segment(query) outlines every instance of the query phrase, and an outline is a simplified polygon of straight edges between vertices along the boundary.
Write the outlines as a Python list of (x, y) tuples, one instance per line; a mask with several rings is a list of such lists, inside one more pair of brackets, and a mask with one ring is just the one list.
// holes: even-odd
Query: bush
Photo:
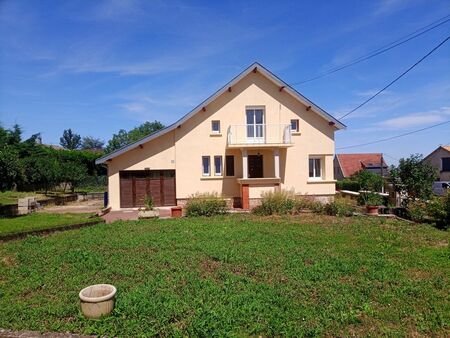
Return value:
[(144, 200), (144, 203), (146, 210), (153, 210), (154, 206), (154, 202), (152, 197), (150, 196), (146, 196)]
[(370, 192), (364, 192), (359, 195), (357, 200), (359, 205), (360, 205), (380, 206), (385, 204), (385, 198), (382, 196), (376, 193)]
[(186, 207), (186, 216), (211, 216), (223, 214), (227, 212), (227, 204), (225, 200), (216, 193), (202, 193), (204, 194), (197, 193), (197, 194), (190, 196), (187, 202)]
[(358, 192), (360, 189), (361, 191), (361, 186), (359, 182), (351, 179), (345, 179), (336, 182), (336, 189), (339, 190), (346, 190)]
[(261, 205), (253, 209), (252, 212), (259, 215), (268, 215), (279, 214), (277, 215), (285, 214), (289, 214), (293, 213), (296, 203), (295, 194), (291, 191), (282, 190), (280, 191), (271, 191), (262, 193)]
[(450, 229), (450, 193), (448, 193), (443, 197), (433, 197), (430, 201), (427, 207), (427, 212), (430, 217), (435, 221), (437, 227), (441, 229)]
[(410, 200), (407, 205), (407, 214), (410, 219), (416, 222), (423, 222), (427, 217), (428, 213), (427, 209), (429, 208), (425, 202), (420, 200)]
[(334, 201), (329, 203), (324, 206), (324, 209), (325, 213), (329, 215), (342, 217), (343, 216), (352, 216), (354, 211), (355, 211), (355, 202), (349, 198), (342, 197), (336, 196), (338, 197), (335, 197)]
[(298, 213), (302, 210), (307, 209), (315, 213), (319, 213), (319, 214), (324, 212), (324, 205), (320, 202), (309, 197), (298, 197), (295, 201), (295, 212)]

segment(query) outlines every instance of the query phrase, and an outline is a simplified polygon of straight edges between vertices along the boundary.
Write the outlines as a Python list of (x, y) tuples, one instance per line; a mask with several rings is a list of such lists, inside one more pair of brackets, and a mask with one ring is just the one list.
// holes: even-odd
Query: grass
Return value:
[(89, 217), (93, 214), (72, 214), (68, 213), (62, 214), (34, 213), (28, 215), (11, 218), (0, 218), (0, 240), (2, 235), (6, 235), (36, 230), (48, 229), (58, 227), (89, 222), (98, 219)]
[(17, 204), (19, 198), (27, 197), (31, 197), (35, 196), (38, 200), (47, 198), (44, 194), (33, 192), (25, 192), (5, 191), (0, 191), (0, 205), (2, 205)]
[[(373, 218), (338, 218), (314, 215), (291, 218), (259, 218), (249, 215), (231, 215), (212, 218), (192, 218), (112, 223), (0, 244), (0, 328), (69, 332), (107, 336), (303, 336), (325, 335), (332, 336), (407, 336), (448, 336), (450, 332), (450, 300), (448, 290), (450, 279), (449, 233), (426, 226)], [(78, 291), (93, 283), (112, 283), (118, 287), (117, 304), (112, 316), (99, 320), (85, 320), (79, 312)]]

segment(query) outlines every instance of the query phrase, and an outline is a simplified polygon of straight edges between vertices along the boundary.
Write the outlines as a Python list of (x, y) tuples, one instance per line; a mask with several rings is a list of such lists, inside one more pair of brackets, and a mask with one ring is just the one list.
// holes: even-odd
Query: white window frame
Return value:
[[(214, 134), (221, 134), (221, 127), (220, 120), (212, 120), (211, 123), (211, 133)], [(214, 130), (214, 125), (216, 122), (218, 126), (218, 130)]]
[[(323, 178), (323, 161), (324, 161), (323, 157), (315, 156), (311, 156), (313, 157), (309, 157), (308, 162), (308, 174), (309, 180), (322, 180)], [(320, 176), (318, 176), (317, 177), (315, 161), (319, 159)], [(309, 176), (310, 172), (310, 160), (313, 160), (313, 176)]]
[[(218, 155), (214, 156), (214, 176), (223, 176), (223, 160), (221, 155)], [(220, 163), (219, 168), (216, 165), (216, 159), (219, 159), (220, 161)], [(218, 169), (220, 169), (218, 173), (217, 170)]]
[[(207, 176), (211, 176), (211, 165), (210, 156), (202, 156), (202, 176), (207, 177)], [(205, 165), (204, 160), (207, 159), (208, 167), (208, 172), (205, 172)]]
[[(290, 127), (291, 133), (298, 133), (299, 131), (299, 119), (291, 119), (290, 122)], [(295, 121), (296, 123), (296, 129), (292, 129), (292, 122)]]

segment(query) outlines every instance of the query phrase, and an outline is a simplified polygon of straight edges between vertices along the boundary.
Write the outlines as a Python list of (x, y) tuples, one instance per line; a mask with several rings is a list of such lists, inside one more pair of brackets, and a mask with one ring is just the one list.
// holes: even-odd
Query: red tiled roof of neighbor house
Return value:
[[(357, 153), (355, 154), (336, 154), (339, 163), (344, 177), (349, 177), (359, 171), (367, 167), (376, 166), (380, 166), (382, 155), (381, 153)], [(387, 165), (383, 159), (383, 166), (386, 167)]]
[(448, 151), (450, 152), (450, 145), (446, 146), (443, 146), (441, 147)]

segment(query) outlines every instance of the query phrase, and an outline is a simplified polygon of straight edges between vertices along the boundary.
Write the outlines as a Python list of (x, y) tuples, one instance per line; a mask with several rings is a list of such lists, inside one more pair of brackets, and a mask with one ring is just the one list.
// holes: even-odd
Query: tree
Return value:
[(0, 190), (15, 190), (18, 184), (20, 184), (24, 179), (24, 172), (22, 163), (19, 158), (19, 153), (14, 147), (10, 146), (4, 146), (0, 148)]
[(81, 149), (86, 150), (102, 150), (104, 143), (105, 142), (97, 138), (95, 138), (91, 136), (86, 136), (82, 138), (81, 145)]
[(359, 184), (361, 190), (377, 191), (381, 191), (383, 184), (383, 178), (379, 175), (375, 173), (367, 171), (368, 170), (361, 170), (351, 176), (351, 179), (355, 181)]
[(81, 137), (80, 135), (75, 133), (69, 128), (68, 130), (64, 130), (63, 135), (60, 139), (60, 145), (66, 149), (72, 150), (77, 149), (80, 147), (81, 143)]
[(390, 172), (390, 179), (396, 191), (399, 192), (406, 193), (409, 199), (428, 199), (432, 194), (432, 184), (437, 178), (436, 169), (427, 162), (424, 163), (422, 154), (412, 154), (409, 158), (405, 159), (404, 158), (400, 159), (398, 167), (392, 166)]
[(70, 184), (71, 191), (74, 192), (75, 188), (87, 177), (87, 170), (85, 166), (81, 163), (77, 161), (69, 161), (61, 163), (61, 175), (60, 180), (66, 185), (67, 183)]
[(127, 132), (126, 130), (122, 129), (109, 140), (105, 150), (106, 153), (109, 153), (120, 148), (129, 144), (145, 137), (151, 134), (164, 128), (165, 127), (161, 122), (157, 121), (151, 122), (146, 122), (137, 127), (134, 128)]

